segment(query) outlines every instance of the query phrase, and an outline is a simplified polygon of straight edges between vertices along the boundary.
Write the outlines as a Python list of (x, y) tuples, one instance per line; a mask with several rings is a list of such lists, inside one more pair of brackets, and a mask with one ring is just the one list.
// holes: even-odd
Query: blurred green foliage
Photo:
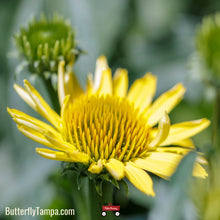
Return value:
[(201, 25), (198, 29), (196, 35), (196, 44), (198, 52), (202, 60), (199, 62), (203, 62), (206, 69), (206, 75), (204, 76), (205, 80), (209, 81), (214, 85), (218, 87), (220, 87), (220, 62), (219, 64), (220, 56), (220, 13), (216, 13), (205, 17), (204, 18)]
[[(200, 23), (203, 16), (216, 11), (220, 9), (220, 0), (201, 1), (195, 0), (191, 1), (171, 0), (114, 0), (110, 1), (106, 0), (65, 0), (61, 1), (39, 0), (0, 0), (0, 25), (1, 29), (0, 42), (0, 109), (0, 171), (1, 175), (0, 182), (0, 214), (4, 216), (4, 206), (27, 208), (39, 206), (43, 208), (72, 206), (69, 196), (63, 193), (63, 189), (70, 187), (65, 178), (57, 182), (48, 180), (48, 176), (53, 175), (54, 171), (59, 171), (60, 163), (42, 159), (35, 154), (34, 147), (40, 146), (19, 133), (6, 112), (6, 106), (14, 107), (32, 115), (37, 116), (31, 109), (23, 104), (13, 89), (14, 75), (19, 62), (13, 41), (13, 34), (19, 30), (19, 26), (26, 25), (32, 15), (40, 16), (41, 11), (51, 17), (55, 11), (69, 20), (76, 31), (76, 40), (88, 54), (80, 57), (74, 68), (78, 78), (84, 87), (87, 73), (94, 71), (96, 58), (103, 53), (107, 56), (110, 66), (114, 69), (121, 67), (128, 69), (130, 84), (137, 78), (149, 71), (158, 76), (158, 83), (157, 96), (170, 88), (176, 83), (182, 81), (187, 88), (187, 92), (184, 100), (171, 114), (172, 123), (204, 117), (211, 119), (213, 98), (212, 91), (206, 90), (201, 81), (197, 69), (189, 67), (189, 61), (194, 51), (194, 37), (196, 26)], [(187, 183), (191, 162), (193, 157), (189, 156), (181, 164), (174, 178), (170, 183), (155, 177), (155, 188), (160, 197), (155, 199), (147, 197), (129, 185), (129, 197), (123, 190), (115, 193), (115, 204), (120, 204), (122, 208), (121, 219), (147, 219), (152, 219), (156, 210), (160, 209), (160, 213), (167, 213), (169, 206), (158, 206), (159, 199), (175, 207), (179, 198), (183, 208), (176, 214), (179, 209), (170, 209), (169, 215), (178, 215), (178, 219), (190, 220), (199, 219), (194, 206), (190, 201), (182, 187)], [(23, 78), (28, 78), (41, 92), (48, 101), (48, 95), (40, 79), (35, 76), (30, 76), (27, 72), (21, 71), (15, 83), (22, 85)], [(195, 137), (196, 146), (202, 151), (208, 151), (206, 146), (210, 143), (211, 131), (210, 128)], [(5, 219), (29, 219), (29, 217), (19, 216)]]

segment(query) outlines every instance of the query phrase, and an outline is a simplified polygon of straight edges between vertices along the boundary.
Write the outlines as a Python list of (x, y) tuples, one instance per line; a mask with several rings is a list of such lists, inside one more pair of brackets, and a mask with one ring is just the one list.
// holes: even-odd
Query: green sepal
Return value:
[(76, 178), (77, 184), (77, 189), (80, 190), (82, 186), (82, 179), (86, 177), (86, 175), (82, 172), (81, 172), (77, 174), (77, 180)]
[(77, 174), (77, 183), (78, 191), (79, 189), (80, 191), (82, 178), (86, 177), (86, 176), (94, 183), (96, 191), (101, 197), (103, 193), (103, 183), (107, 182), (113, 185), (115, 188), (120, 189), (120, 185), (121, 183), (124, 187), (127, 194), (128, 194), (128, 187), (125, 181), (123, 180), (118, 181), (115, 179), (105, 170), (101, 173), (99, 174), (95, 174), (91, 173), (88, 171), (88, 167), (80, 163), (63, 163), (63, 173), (66, 173), (67, 171), (71, 171)]
[(125, 190), (127, 196), (129, 192), (128, 187), (128, 186), (125, 180), (121, 179), (123, 180), (120, 180), (119, 184), (123, 186)]
[(102, 192), (102, 187), (103, 189), (102, 185), (103, 187), (103, 181), (105, 180), (101, 179), (98, 179), (94, 181), (95, 187), (97, 192), (101, 197), (103, 193)]

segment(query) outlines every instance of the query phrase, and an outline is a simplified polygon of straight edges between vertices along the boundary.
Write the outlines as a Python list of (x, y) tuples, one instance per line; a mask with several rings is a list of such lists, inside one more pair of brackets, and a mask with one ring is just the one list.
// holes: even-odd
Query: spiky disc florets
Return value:
[(42, 74), (46, 72), (55, 73), (57, 72), (57, 68), (59, 60), (64, 60), (67, 65), (72, 65), (76, 57), (79, 52), (80, 51), (76, 49), (76, 45), (74, 37), (74, 32), (71, 27), (70, 24), (61, 17), (57, 15), (53, 15), (53, 19), (49, 20), (43, 14), (37, 22), (34, 18), (28, 25), (27, 28), (20, 28), (20, 33), (15, 34), (15, 40), (21, 56), (28, 62), (28, 67), (31, 73), (35, 73)]

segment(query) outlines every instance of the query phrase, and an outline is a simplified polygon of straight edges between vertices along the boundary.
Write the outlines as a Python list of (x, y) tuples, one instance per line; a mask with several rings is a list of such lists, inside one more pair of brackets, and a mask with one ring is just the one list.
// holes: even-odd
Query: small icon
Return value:
[(120, 206), (116, 206), (111, 204), (110, 202), (108, 205), (103, 205), (102, 208), (102, 216), (106, 216), (107, 215), (107, 211), (111, 211), (115, 212), (115, 216), (119, 216), (120, 214), (119, 210), (120, 212)]
[(118, 216), (121, 214), (119, 212), (115, 212), (115, 215)]
[(102, 216), (106, 216), (107, 214), (107, 213), (103, 211), (102, 214)]

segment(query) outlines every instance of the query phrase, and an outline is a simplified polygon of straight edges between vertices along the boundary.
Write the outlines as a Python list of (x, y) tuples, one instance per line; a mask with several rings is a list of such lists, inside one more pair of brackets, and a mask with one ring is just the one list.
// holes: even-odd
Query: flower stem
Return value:
[(73, 178), (73, 193), (72, 197), (74, 202), (74, 206), (77, 219), (78, 220), (90, 220), (90, 216), (89, 216), (87, 199), (85, 187), (84, 188), (86, 182), (84, 182), (82, 183), (83, 187), (79, 190), (78, 191), (77, 179), (77, 175), (75, 174)]
[(53, 89), (52, 83), (50, 78), (46, 79), (43, 75), (42, 78), (44, 82), (46, 88), (50, 97), (50, 99), (52, 103), (54, 109), (59, 115), (60, 111), (60, 107), (58, 97), (58, 95), (54, 88)]
[(216, 150), (220, 151), (220, 88), (217, 88), (216, 86), (215, 91), (215, 102), (213, 118), (213, 132), (212, 141), (213, 145)]
[[(105, 182), (103, 183), (102, 190), (102, 196), (99, 195), (96, 190), (94, 182), (91, 180), (89, 180), (89, 196), (90, 220), (94, 220), (94, 219), (98, 220), (103, 219), (102, 212), (102, 206), (104, 205), (108, 205), (108, 203), (112, 203), (113, 199), (113, 188), (112, 184)], [(106, 216), (105, 217), (106, 220), (115, 219), (114, 214), (113, 212), (108, 211)], [(118, 216), (117, 219), (119, 219)]]

